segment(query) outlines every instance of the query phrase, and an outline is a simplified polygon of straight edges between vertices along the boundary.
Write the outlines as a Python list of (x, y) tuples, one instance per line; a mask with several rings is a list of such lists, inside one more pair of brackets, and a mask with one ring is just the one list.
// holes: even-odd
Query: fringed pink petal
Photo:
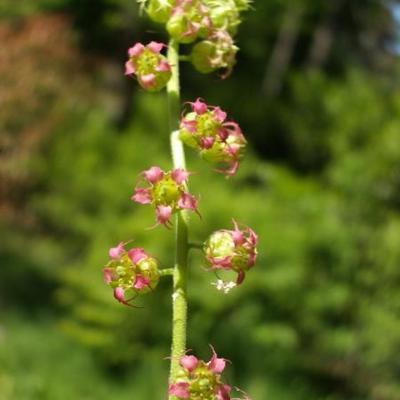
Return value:
[(167, 226), (170, 221), (169, 221), (172, 214), (172, 210), (171, 206), (158, 205), (156, 209), (156, 219), (158, 224), (162, 224)]
[(147, 253), (145, 252), (143, 248), (133, 248), (128, 251), (128, 256), (131, 260), (133, 264), (136, 264), (144, 258), (148, 257)]
[(181, 357), (180, 361), (180, 365), (184, 368), (190, 372), (194, 370), (196, 367), (198, 363), (198, 358), (192, 355), (185, 355)]
[(191, 104), (192, 109), (196, 114), (201, 115), (207, 112), (208, 108), (207, 104), (203, 102), (200, 98), (198, 98), (194, 101), (196, 102), (189, 102), (190, 106)]
[(215, 138), (210, 136), (208, 136), (200, 139), (200, 147), (203, 149), (210, 149), (213, 145), (215, 141)]
[(157, 54), (159, 54), (164, 47), (168, 47), (163, 43), (152, 41), (151, 41), (146, 47), (154, 53)]
[(113, 278), (112, 270), (109, 268), (104, 268), (103, 271), (103, 276), (104, 282), (108, 284), (112, 282)]
[(179, 185), (180, 185), (187, 181), (188, 178), (190, 174), (191, 173), (182, 168), (177, 168), (171, 171), (171, 176), (174, 181)]
[(180, 399), (189, 399), (190, 395), (189, 390), (189, 383), (185, 382), (176, 382), (178, 383), (173, 383), (169, 385), (168, 394), (171, 395), (178, 397)]
[(193, 120), (188, 120), (183, 118), (180, 125), (181, 127), (182, 128), (192, 133), (195, 133), (197, 129), (197, 121)]
[(125, 299), (125, 293), (123, 288), (119, 287), (118, 287), (114, 289), (114, 298), (119, 302), (122, 304), (129, 306), (129, 304)]
[(227, 113), (220, 109), (222, 108), (218, 107), (215, 107), (213, 111), (215, 117), (220, 123), (224, 122), (227, 116)]
[(137, 276), (136, 274), (135, 281), (133, 287), (138, 290), (140, 290), (144, 288), (144, 287), (148, 287), (150, 283), (150, 280), (142, 275), (138, 274)]
[(146, 169), (143, 173), (143, 175), (145, 178), (149, 183), (154, 184), (161, 180), (164, 176), (164, 173), (162, 169), (161, 171), (161, 168), (157, 166), (153, 166), (147, 170)]
[(207, 363), (208, 369), (217, 374), (218, 374), (222, 373), (225, 368), (226, 364), (226, 360), (223, 358), (218, 358), (216, 353), (213, 347), (211, 346), (210, 346), (212, 350), (213, 353), (211, 358), (209, 362)]
[(226, 384), (222, 384), (217, 387), (216, 396), (216, 400), (229, 400), (231, 399), (230, 394), (232, 389), (231, 386), (230, 386)]
[(154, 73), (150, 73), (148, 74), (139, 76), (138, 78), (141, 84), (145, 89), (149, 89), (155, 86), (156, 82), (156, 76)]
[(144, 45), (140, 43), (136, 43), (134, 46), (128, 49), (128, 55), (130, 58), (139, 56), (143, 51), (145, 46)]
[(132, 60), (128, 60), (125, 64), (125, 75), (131, 75), (135, 74), (136, 71), (131, 61)]
[(152, 198), (150, 189), (140, 188), (135, 188), (135, 192), (132, 197), (131, 195), (131, 200), (141, 204), (149, 204), (152, 202)]
[(169, 72), (171, 71), (171, 67), (169, 63), (165, 60), (161, 60), (155, 69), (158, 72)]
[(109, 257), (113, 259), (119, 259), (125, 251), (123, 242), (120, 242), (117, 246), (109, 249)]

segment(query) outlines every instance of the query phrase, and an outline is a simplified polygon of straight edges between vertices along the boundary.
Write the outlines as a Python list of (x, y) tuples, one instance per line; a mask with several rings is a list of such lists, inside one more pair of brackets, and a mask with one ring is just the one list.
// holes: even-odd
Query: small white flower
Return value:
[(226, 294), (232, 289), (238, 285), (236, 283), (232, 281), (226, 282), (220, 279), (216, 281), (218, 282), (212, 282), (211, 285), (215, 286), (217, 290), (223, 291)]

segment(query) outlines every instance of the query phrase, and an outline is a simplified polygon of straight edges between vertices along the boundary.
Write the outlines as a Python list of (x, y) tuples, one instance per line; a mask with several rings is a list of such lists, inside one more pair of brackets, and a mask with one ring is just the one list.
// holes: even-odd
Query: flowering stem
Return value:
[[(178, 212), (175, 223), (175, 261), (173, 277), (172, 334), (170, 382), (176, 380), (179, 369), (179, 359), (185, 353), (186, 347), (187, 305), (187, 293), (186, 284), (188, 253), (189, 248), (188, 243), (188, 235), (187, 214), (185, 210)], [(167, 87), (170, 129), (172, 133), (170, 137), (172, 156), (174, 168), (181, 168), (186, 169), (183, 145), (178, 136), (180, 109), (179, 59), (179, 44), (171, 38), (168, 48), (168, 61), (172, 69), (172, 76)]]

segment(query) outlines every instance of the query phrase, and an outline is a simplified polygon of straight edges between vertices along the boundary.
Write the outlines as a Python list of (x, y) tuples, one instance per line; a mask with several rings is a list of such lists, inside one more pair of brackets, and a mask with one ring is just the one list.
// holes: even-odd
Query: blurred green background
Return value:
[[(236, 177), (227, 181), (188, 150), (188, 169), (202, 172), (192, 177), (192, 192), (201, 195), (202, 220), (191, 218), (191, 239), (203, 240), (212, 230), (230, 226), (231, 217), (256, 229), (260, 238), (258, 263), (241, 287), (224, 296), (209, 285), (214, 276), (204, 271), (200, 253), (191, 254), (190, 281), (190, 312), (188, 347), (207, 359), (211, 342), (221, 355), (231, 360), (226, 380), (250, 393), (254, 400), (400, 400), (400, 85), (399, 6), (396, 1), (372, 0), (257, 0), (246, 15), (237, 39), (241, 49), (233, 75), (227, 80), (197, 74), (189, 64), (182, 65), (183, 100), (190, 101), (199, 96), (222, 107), (240, 124), (249, 142), (249, 151)], [(135, 0), (0, 0), (0, 400), (47, 400), (164, 399), (166, 394), (171, 323), (169, 278), (164, 278), (156, 292), (140, 300), (143, 309), (126, 309), (113, 300), (110, 289), (103, 284), (101, 270), (107, 260), (107, 249), (120, 241), (133, 239), (169, 267), (173, 259), (172, 233), (164, 229), (146, 230), (155, 220), (150, 209), (136, 205), (129, 200), (139, 172), (154, 164), (170, 168), (165, 94), (146, 95), (135, 82), (122, 76), (127, 47), (140, 40), (166, 39), (161, 27), (139, 17)]]

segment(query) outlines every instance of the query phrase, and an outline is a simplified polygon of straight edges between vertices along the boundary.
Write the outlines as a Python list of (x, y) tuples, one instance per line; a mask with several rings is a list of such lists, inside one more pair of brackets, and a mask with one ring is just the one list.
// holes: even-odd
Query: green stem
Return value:
[(173, 276), (174, 272), (174, 269), (172, 268), (163, 268), (165, 269), (160, 269), (159, 272), (160, 276), (166, 276), (170, 275)]
[(192, 249), (202, 250), (204, 246), (204, 243), (198, 242), (190, 242), (189, 244), (189, 248)]
[[(179, 370), (179, 360), (186, 350), (187, 305), (187, 285), (186, 281), (188, 257), (188, 232), (187, 215), (186, 211), (182, 211), (177, 214), (175, 225), (175, 261), (173, 277), (172, 312), (172, 338), (171, 355), (170, 382), (175, 381)], [(179, 71), (179, 44), (172, 39), (169, 41), (168, 54), (168, 60), (172, 69), (172, 76), (167, 86), (169, 117), (171, 134), (170, 138), (173, 163), (174, 168), (182, 168), (186, 169), (185, 160), (185, 155), (183, 145), (178, 136), (179, 121), (180, 115), (180, 94)], [(170, 399), (175, 398), (172, 395)]]

